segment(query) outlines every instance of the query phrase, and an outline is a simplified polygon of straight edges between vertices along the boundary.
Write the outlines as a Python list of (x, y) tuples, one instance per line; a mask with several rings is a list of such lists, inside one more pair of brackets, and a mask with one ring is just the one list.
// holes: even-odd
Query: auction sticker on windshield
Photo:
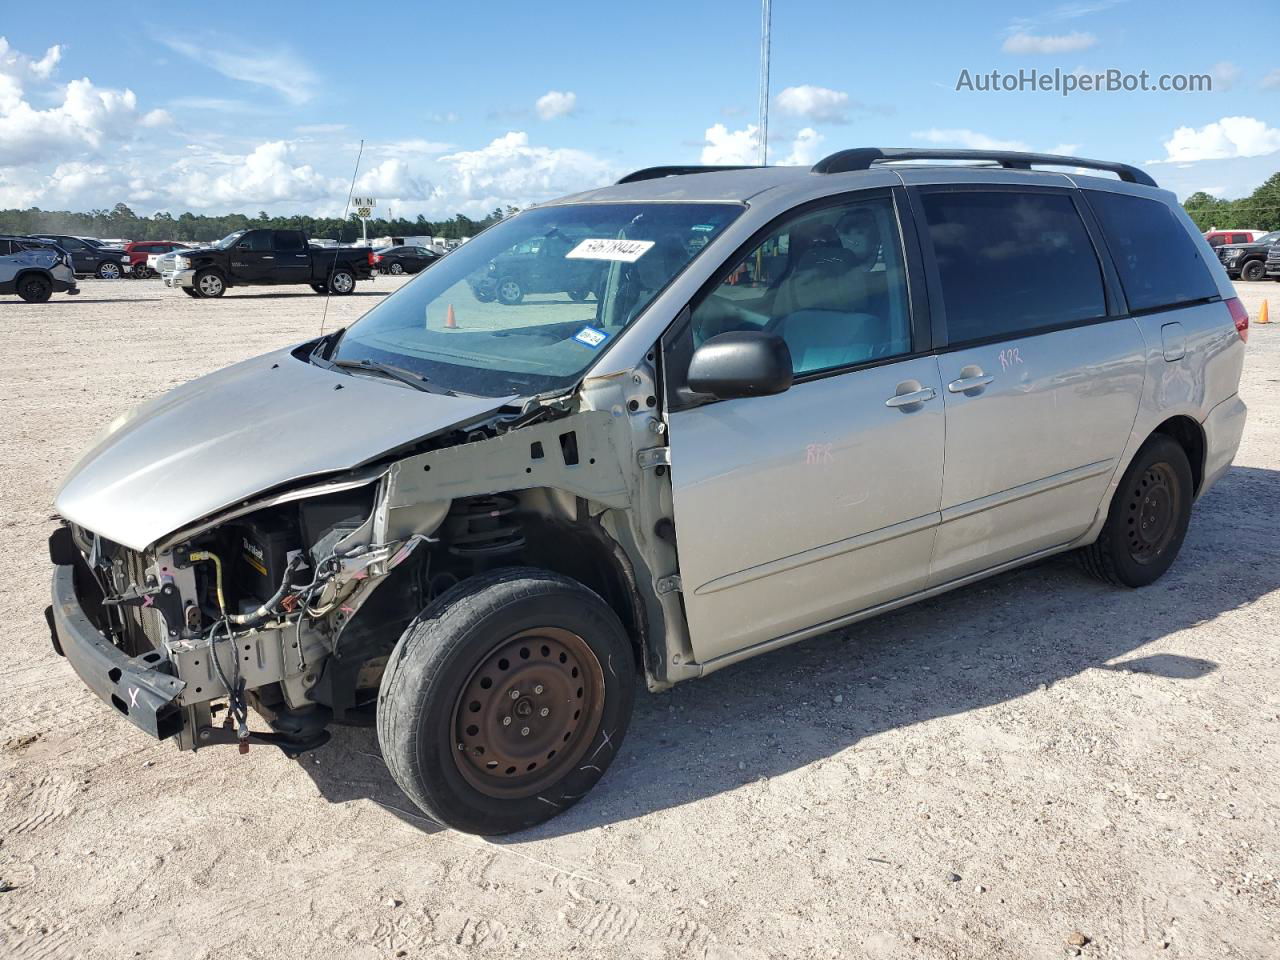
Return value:
[(604, 238), (598, 239), (589, 238), (582, 241), (564, 256), (568, 259), (580, 259), (601, 260), (634, 263), (654, 246), (655, 241), (639, 240), (611, 239)]
[(590, 326), (585, 326), (572, 338), (576, 341), (593, 349), (598, 348), (608, 338), (608, 334), (601, 330)]

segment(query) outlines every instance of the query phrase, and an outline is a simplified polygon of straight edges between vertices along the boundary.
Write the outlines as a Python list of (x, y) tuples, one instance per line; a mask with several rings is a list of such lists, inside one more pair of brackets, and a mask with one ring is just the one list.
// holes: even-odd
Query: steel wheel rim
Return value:
[(335, 274), (331, 281), (331, 285), (336, 292), (345, 293), (351, 289), (353, 282), (349, 276), (345, 274)]
[(211, 296), (215, 296), (222, 291), (222, 282), (216, 275), (207, 275), (199, 279), (199, 286), (202, 293)]
[(404, 269), (402, 265), (398, 263), (393, 263), (390, 268), (390, 272), (393, 274), (402, 274)]
[(120, 275), (120, 268), (114, 264), (106, 263), (101, 266), (99, 271), (102, 278), (107, 279), (118, 279)]
[(463, 686), (455, 704), (451, 730), (453, 758), (458, 771), (468, 783), (486, 796), (511, 800), (532, 795), (560, 779), (580, 761), (599, 729), (604, 703), (604, 675), (597, 656), (579, 635), (561, 628), (544, 627), (525, 630), (499, 643), (482, 659)]
[(505, 300), (514, 300), (518, 298), (520, 294), (520, 288), (516, 282), (508, 280), (503, 282), (500, 286), (499, 291), (501, 297)]
[(1176, 519), (1180, 515), (1181, 497), (1175, 474), (1169, 464), (1161, 462), (1152, 465), (1138, 478), (1130, 491), (1127, 504), (1126, 530), (1129, 553), (1134, 561), (1142, 565), (1150, 564), (1162, 555), (1172, 541), (1176, 528)]

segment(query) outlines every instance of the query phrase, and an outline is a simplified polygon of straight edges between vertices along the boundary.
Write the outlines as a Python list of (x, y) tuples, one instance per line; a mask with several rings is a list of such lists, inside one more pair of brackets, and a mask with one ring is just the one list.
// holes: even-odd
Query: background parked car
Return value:
[(439, 259), (439, 255), (423, 247), (406, 245), (401, 245), (374, 250), (373, 260), (375, 268), (385, 274), (415, 274), (421, 271)]
[(599, 288), (605, 273), (598, 262), (586, 259), (572, 261), (568, 270), (562, 267), (565, 256), (583, 237), (567, 235), (554, 228), (547, 236), (523, 242), (496, 257), (488, 264), (486, 271), (467, 280), (478, 300), (486, 303), (495, 299), (507, 305), (517, 305), (529, 294), (566, 293), (575, 301), (582, 301)]
[(190, 245), (174, 241), (139, 241), (129, 243), (125, 248), (130, 255), (133, 275), (135, 278), (142, 279), (159, 274), (150, 265), (150, 257), (159, 256), (180, 249), (186, 249)]
[(1258, 238), (1252, 242), (1224, 244), (1216, 248), (1220, 259), (1230, 278), (1250, 281), (1258, 281), (1266, 278), (1266, 260), (1271, 249), (1280, 243), (1280, 231), (1274, 231)]
[(49, 300), (53, 292), (78, 293), (69, 255), (55, 245), (24, 237), (0, 236), (0, 294), (15, 294), (28, 303), (41, 303)]
[(1211, 246), (1217, 248), (1227, 243), (1234, 244), (1251, 243), (1263, 235), (1266, 231), (1258, 230), (1230, 229), (1232, 230), (1213, 230), (1205, 232), (1205, 237)]
[(102, 279), (118, 279), (131, 273), (132, 269), (130, 254), (122, 248), (107, 247), (95, 244), (100, 242), (72, 236), (43, 234), (35, 235), (35, 239), (51, 241), (60, 247), (70, 255), (74, 271), (77, 276), (95, 276)]

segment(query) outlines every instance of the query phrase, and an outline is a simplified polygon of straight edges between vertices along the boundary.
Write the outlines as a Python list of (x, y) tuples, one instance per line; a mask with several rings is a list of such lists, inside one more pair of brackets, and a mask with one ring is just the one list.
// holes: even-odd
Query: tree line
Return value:
[[(45, 233), (144, 240), (213, 241), (237, 230), (257, 228), (302, 229), (312, 237), (348, 243), (361, 237), (361, 222), (353, 216), (324, 218), (301, 215), (271, 217), (263, 210), (255, 217), (239, 214), (211, 216), (183, 213), (176, 217), (165, 211), (147, 217), (138, 215), (122, 202), (112, 208), (85, 212), (45, 211), (38, 208), (0, 210), (0, 233), (21, 234)], [(1280, 171), (1269, 178), (1249, 196), (1233, 200), (1218, 199), (1205, 192), (1195, 192), (1182, 204), (1199, 229), (1230, 228), (1280, 230)], [(423, 217), (368, 220), (367, 236), (428, 236), (448, 238), (468, 237), (518, 211), (516, 207), (497, 208), (482, 219), (474, 220), (460, 213), (448, 220), (430, 221)]]
[[(112, 208), (83, 212), (42, 210), (38, 208), (0, 210), (0, 233), (23, 235), (46, 234), (116, 238), (132, 240), (173, 240), (189, 242), (212, 242), (238, 230), (263, 228), (304, 230), (311, 237), (349, 243), (362, 236), (361, 222), (355, 217), (270, 216), (263, 210), (254, 218), (243, 214), (212, 216), (183, 213), (175, 217), (167, 212), (159, 212), (150, 217), (138, 215), (122, 202)], [(497, 208), (482, 219), (476, 220), (459, 213), (449, 220), (429, 221), (424, 216), (369, 219), (366, 233), (370, 238), (384, 236), (428, 236), (448, 238), (469, 237), (517, 211), (515, 207)]]
[(1267, 231), (1280, 230), (1280, 171), (1270, 177), (1249, 196), (1234, 200), (1218, 199), (1204, 192), (1195, 192), (1184, 201), (1184, 207), (1193, 221), (1202, 231), (1217, 228), (1259, 229)]

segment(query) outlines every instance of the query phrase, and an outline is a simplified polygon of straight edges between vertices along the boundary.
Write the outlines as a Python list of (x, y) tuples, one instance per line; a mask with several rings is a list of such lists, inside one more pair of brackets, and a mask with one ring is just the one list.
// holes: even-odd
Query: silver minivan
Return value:
[[(485, 231), (374, 307), (353, 325), (200, 378), (119, 417), (73, 469), (55, 499), (63, 524), (51, 535), (53, 643), (89, 687), (142, 730), (191, 750), (215, 744), (273, 743), (292, 755), (324, 744), (329, 724), (372, 718), (393, 778), (429, 816), (457, 829), (490, 835), (525, 828), (569, 808), (603, 776), (627, 731), (637, 673), (652, 691), (1056, 553), (1075, 550), (1091, 573), (1125, 588), (1151, 584), (1175, 561), (1194, 503), (1231, 465), (1246, 417), (1238, 392), (1248, 320), (1218, 260), (1174, 199), (1138, 168), (1045, 154), (863, 149), (838, 152), (810, 168), (647, 168), (611, 186), (530, 208)], [(501, 285), (510, 250), (538, 246), (541, 293), (508, 305), (478, 294)]]

